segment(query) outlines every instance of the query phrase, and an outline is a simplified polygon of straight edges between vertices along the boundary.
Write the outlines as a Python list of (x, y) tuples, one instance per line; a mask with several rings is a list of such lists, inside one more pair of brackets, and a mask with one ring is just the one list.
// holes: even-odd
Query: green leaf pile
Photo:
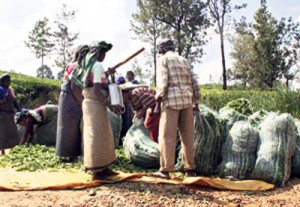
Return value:
[[(62, 161), (62, 159), (55, 154), (55, 147), (49, 147), (42, 145), (34, 145), (28, 144), (21, 146), (17, 146), (11, 149), (8, 154), (0, 157), (0, 167), (8, 167), (13, 168), (17, 171), (33, 171), (49, 169), (55, 170), (56, 169), (83, 169), (83, 163), (81, 162), (73, 163), (69, 163)], [(114, 170), (119, 170), (125, 172), (135, 172), (142, 173), (147, 171), (142, 168), (133, 165), (129, 159), (125, 156), (123, 147), (119, 149), (116, 149), (117, 160), (114, 164), (109, 167)]]
[(116, 149), (117, 160), (116, 161), (112, 166), (111, 164), (111, 169), (115, 170), (119, 170), (119, 171), (131, 173), (134, 172), (141, 173), (145, 173), (153, 170), (146, 169), (133, 165), (131, 161), (126, 157), (124, 152), (124, 148), (118, 148), (120, 149)]
[(74, 163), (67, 163), (62, 161), (59, 157), (55, 155), (55, 147), (49, 147), (42, 145), (33, 145), (27, 144), (29, 145), (17, 146), (10, 150), (8, 154), (4, 156), (0, 157), (0, 166), (5, 167), (11, 167), (18, 171), (33, 171), (47, 169), (51, 168), (62, 169), (80, 169), (82, 165), (82, 162)]
[(249, 100), (242, 98), (238, 99), (228, 102), (226, 106), (231, 108), (244, 115), (248, 116), (252, 114), (253, 114), (253, 108)]

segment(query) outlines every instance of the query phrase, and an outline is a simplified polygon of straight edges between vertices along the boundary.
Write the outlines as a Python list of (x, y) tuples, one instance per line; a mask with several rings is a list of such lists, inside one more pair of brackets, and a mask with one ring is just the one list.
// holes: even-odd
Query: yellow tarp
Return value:
[(120, 172), (120, 175), (108, 177), (106, 180), (92, 181), (90, 175), (80, 171), (61, 171), (54, 172), (48, 171), (26, 172), (17, 172), (11, 169), (4, 169), (4, 168), (0, 170), (0, 190), (11, 190), (15, 191), (22, 190), (52, 190), (75, 189), (80, 189), (94, 187), (98, 186), (104, 183), (112, 183), (124, 181), (150, 183), (158, 183), (193, 186), (206, 186), (224, 190), (241, 190), (254, 191), (269, 190), (274, 188), (274, 185), (261, 181), (252, 180), (240, 181), (232, 181), (224, 179), (209, 177), (203, 177), (183, 178), (174, 173), (171, 180), (167, 180), (149, 177), (144, 174), (132, 174)]

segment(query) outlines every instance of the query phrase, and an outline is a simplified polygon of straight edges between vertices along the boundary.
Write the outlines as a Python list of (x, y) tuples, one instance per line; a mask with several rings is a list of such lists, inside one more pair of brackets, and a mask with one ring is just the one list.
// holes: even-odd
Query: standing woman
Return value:
[(66, 69), (63, 82), (61, 88), (59, 100), (58, 118), (57, 125), (56, 154), (61, 157), (67, 158), (71, 161), (76, 161), (81, 154), (81, 134), (80, 125), (82, 117), (82, 104), (83, 98), (81, 95), (81, 89), (70, 80), (69, 76), (77, 65), (77, 61), (80, 53), (87, 53), (89, 49), (87, 45), (79, 45), (75, 51), (72, 61)]
[(9, 74), (5, 74), (1, 76), (0, 77), (0, 84), (2, 87), (6, 92), (3, 99), (0, 100), (0, 146), (1, 154), (4, 155), (5, 153), (4, 149), (15, 147), (13, 146), (18, 145), (19, 141), (17, 127), (14, 120), (15, 113), (14, 108), (15, 108), (20, 111), (20, 108), (16, 102), (16, 98), (14, 93), (12, 89), (10, 87), (11, 82), (11, 78)]
[(103, 176), (117, 174), (107, 167), (114, 162), (116, 158), (114, 147), (114, 141), (110, 123), (109, 120), (107, 108), (109, 102), (107, 98), (108, 94), (107, 90), (105, 90), (107, 82), (106, 76), (103, 67), (101, 63), (105, 58), (106, 53), (112, 48), (112, 45), (102, 41), (98, 42), (93, 42), (87, 55), (82, 58), (80, 57), (78, 61), (78, 66), (73, 71), (72, 76), (72, 80), (83, 88), (83, 93), (84, 99), (82, 105), (83, 113), (84, 131), (83, 135), (84, 141), (84, 165), (86, 170), (90, 170), (92, 172), (94, 180), (103, 178)]

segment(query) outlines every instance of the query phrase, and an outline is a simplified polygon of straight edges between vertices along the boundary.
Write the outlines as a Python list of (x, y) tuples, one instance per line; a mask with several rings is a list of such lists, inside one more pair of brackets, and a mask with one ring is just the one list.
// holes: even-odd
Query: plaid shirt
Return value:
[(191, 107), (193, 103), (198, 104), (200, 96), (198, 83), (189, 63), (186, 59), (171, 51), (170, 51), (158, 59), (157, 76), (157, 96), (161, 96), (163, 99), (163, 106), (168, 107), (178, 110), (186, 108)]
[(137, 88), (132, 91), (131, 102), (133, 110), (137, 111), (142, 109), (145, 108), (154, 108), (156, 104), (155, 96), (156, 92), (152, 90), (145, 87), (139, 87), (141, 88)]

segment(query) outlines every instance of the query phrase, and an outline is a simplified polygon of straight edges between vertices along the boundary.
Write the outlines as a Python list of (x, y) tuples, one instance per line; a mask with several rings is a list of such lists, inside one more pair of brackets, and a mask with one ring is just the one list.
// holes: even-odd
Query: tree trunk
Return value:
[(222, 69), (223, 85), (223, 90), (226, 90), (227, 88), (227, 81), (226, 68), (225, 59), (224, 44), (224, 40), (223, 33), (220, 29), (220, 41), (221, 51), (222, 65)]
[(177, 39), (178, 49), (178, 53), (181, 57), (182, 51), (181, 43), (181, 39), (180, 32), (181, 34), (181, 29), (180, 25), (178, 25), (177, 34)]
[[(43, 67), (44, 63), (44, 47), (42, 43), (42, 50), (41, 59), (42, 63), (41, 67)], [(42, 78), (44, 78), (44, 73), (42, 69)]]
[(64, 43), (63, 48), (63, 69), (65, 69), (67, 64), (66, 61), (66, 47)]
[(154, 40), (153, 45), (154, 43), (153, 47), (154, 45), (153, 56), (154, 71), (154, 85), (156, 88), (156, 76), (157, 70), (156, 72), (157, 68), (157, 51), (156, 46), (157, 42), (155, 37)]

